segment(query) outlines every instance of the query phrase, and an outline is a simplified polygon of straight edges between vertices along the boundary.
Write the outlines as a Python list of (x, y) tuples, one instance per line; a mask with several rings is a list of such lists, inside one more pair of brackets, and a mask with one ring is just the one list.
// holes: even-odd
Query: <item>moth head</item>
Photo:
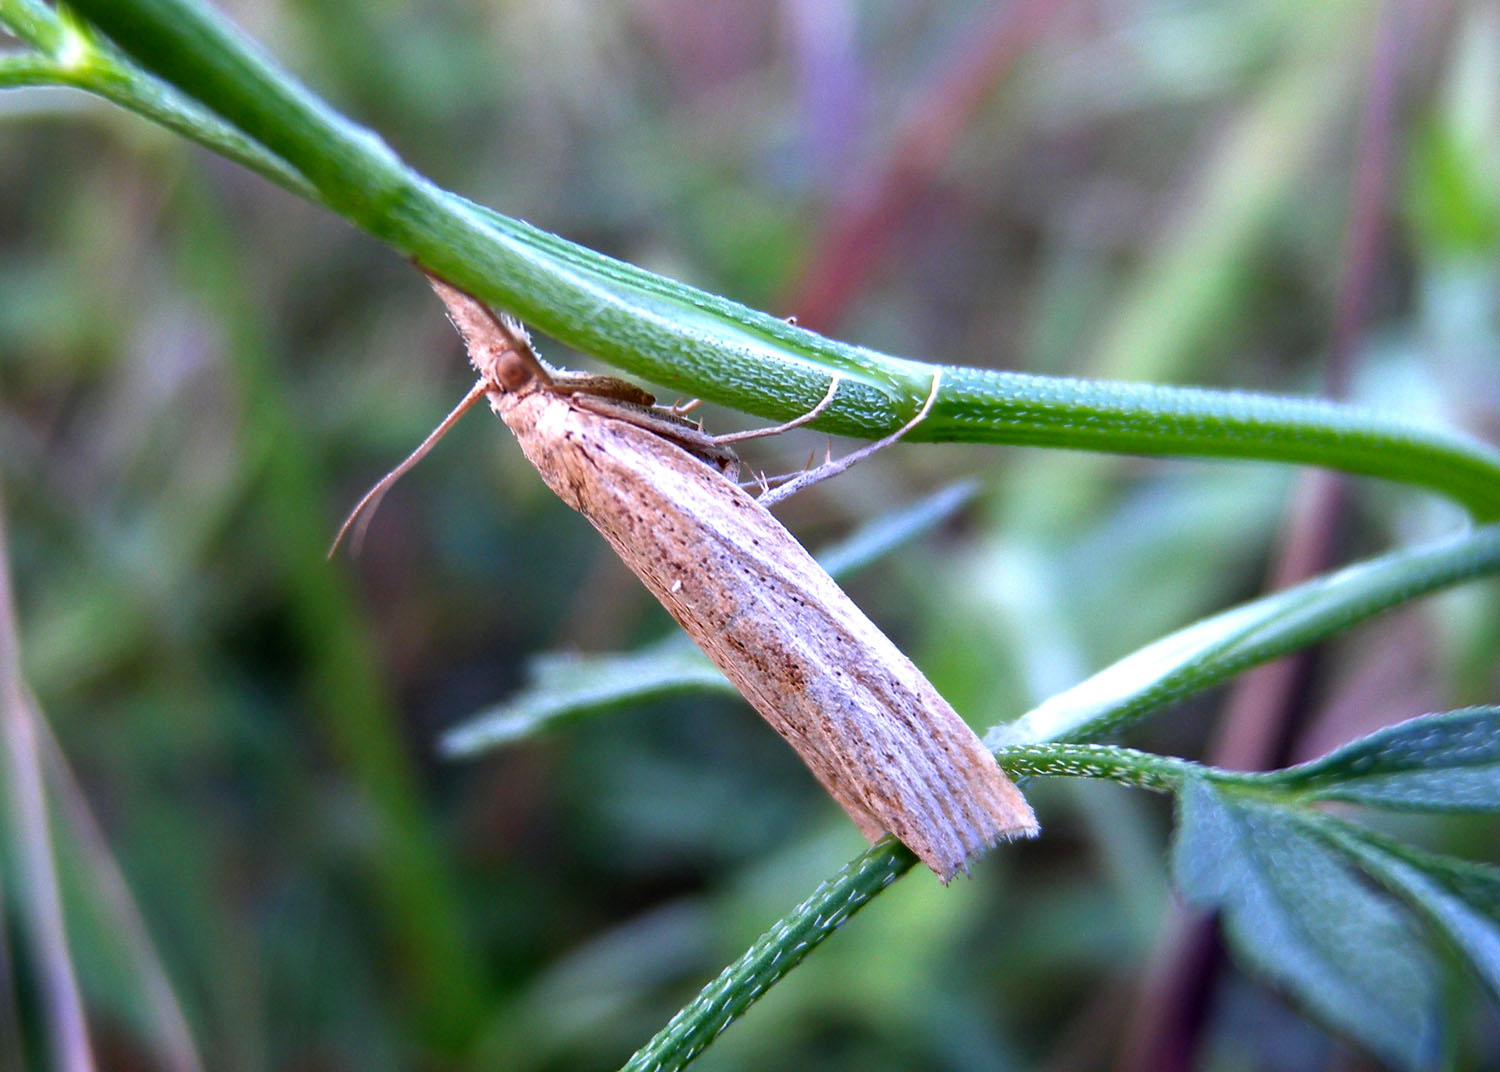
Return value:
[(501, 316), (497, 319), (502, 328), (504, 343), (493, 348), (497, 351), (486, 356), (486, 367), (479, 367), (479, 361), (475, 361), (477, 371), (508, 392), (516, 392), (534, 384), (547, 382), (549, 378), (531, 346), (528, 333), (519, 322), (508, 316)]
[(551, 384), (551, 378), (533, 350), (529, 335), (523, 325), (511, 316), (496, 314), (478, 299), (441, 279), (428, 273), (429, 283), (444, 303), (450, 320), (463, 340), (472, 365), (482, 378), (496, 389), (507, 392), (521, 391), (534, 384)]

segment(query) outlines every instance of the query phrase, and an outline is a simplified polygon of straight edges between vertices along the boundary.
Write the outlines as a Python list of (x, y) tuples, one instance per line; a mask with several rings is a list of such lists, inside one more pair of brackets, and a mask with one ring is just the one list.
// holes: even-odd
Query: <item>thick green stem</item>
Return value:
[(811, 896), (763, 936), (746, 953), (729, 966), (623, 1067), (625, 1072), (668, 1072), (685, 1067), (724, 1029), (878, 893), (912, 868), (917, 858), (904, 846), (887, 836), (845, 867), (840, 873), (818, 887)]
[[(135, 61), (200, 102), (307, 179), (324, 203), (420, 263), (562, 340), (672, 389), (775, 418), (803, 413), (821, 398), (832, 372), (842, 373), (847, 383), (816, 427), (830, 432), (871, 437), (886, 433), (916, 411), (930, 387), (932, 367), (827, 339), (776, 318), (610, 259), (443, 191), (406, 167), (376, 135), (339, 115), (196, 0), (77, 0), (76, 9), (95, 20)], [(948, 367), (937, 406), (912, 439), (985, 441), (1140, 453), (1233, 456), (1324, 466), (1416, 484), (1454, 498), (1482, 519), (1500, 518), (1500, 451), (1464, 436), (1391, 417), (1323, 403), (1208, 391), (1048, 378)]]
[(0, 21), (21, 41), (44, 54), (51, 55), (58, 53), (66, 38), (66, 32), (63, 20), (54, 9), (36, 0), (0, 0)]
[(32, 0), (0, 0), (0, 21), (34, 48), (0, 55), (0, 89), (61, 85), (89, 92), (196, 141), (300, 196), (316, 200), (316, 192), (294, 169), (187, 96), (123, 59), (93, 34), (90, 27), (75, 22)]

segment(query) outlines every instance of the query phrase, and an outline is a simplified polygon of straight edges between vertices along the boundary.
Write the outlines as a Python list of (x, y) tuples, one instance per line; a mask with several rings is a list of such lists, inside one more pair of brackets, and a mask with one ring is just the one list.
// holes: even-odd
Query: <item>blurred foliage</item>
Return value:
[[(29, 680), (133, 893), (208, 1068), (221, 1069), (593, 1068), (618, 1064), (709, 978), (860, 845), (857, 833), (761, 722), (734, 699), (667, 698), (468, 765), (438, 759), (441, 731), (511, 693), (538, 652), (618, 650), (666, 634), (669, 623), (582, 522), (551, 498), (495, 424), (467, 421), (387, 501), (358, 560), (321, 561), (340, 514), (467, 386), (451, 333), (421, 281), (389, 251), (308, 205), (142, 121), (60, 90), (0, 94), (0, 459)], [(601, 250), (781, 315), (799, 313), (814, 267), (857, 277), (818, 327), (886, 350), (977, 366), (1317, 394), (1328, 377), (1370, 85), (1394, 85), (1380, 230), (1348, 391), (1499, 440), (1500, 18), (1487, 3), (1369, 4), (980, 3), (459, 3), (420, 3), (224, 5), (269, 50), (445, 186)], [(851, 591), (977, 727), (1009, 718), (1158, 635), (1264, 588), (1296, 476), (1266, 465), (1123, 460), (998, 448), (904, 446), (787, 505), (781, 513), (814, 546), (962, 474), (984, 482), (979, 507), (852, 581)], [(1128, 1061), (1154, 945), (1170, 932), (1164, 807), (1112, 786), (1037, 780), (1030, 789), (1047, 836), (994, 853), (948, 890), (922, 875), (896, 886), (704, 1054), (701, 1068), (1098, 1068)], [(1299, 686), (1286, 758), (1301, 760), (1392, 720), (1500, 696), (1500, 600), (1491, 581), (1406, 608), (1327, 647)], [(160, 1007), (130, 966), (144, 946), (101, 896), (104, 855), (81, 846), (63, 858), (77, 956), (104, 1068), (163, 1067)], [(1202, 995), (1197, 1068), (1324, 1068), (1345, 1051), (1217, 956)], [(1415, 492), (1353, 483), (1333, 553), (1337, 561), (1453, 527), (1457, 512)], [(956, 135), (916, 169), (904, 131), (989, 34), (1016, 35)], [(862, 246), (838, 258), (835, 220), (902, 167), (926, 175)], [(1462, 991), (1451, 998), (1454, 1067), (1491, 1068), (1500, 1058), (1496, 1012)], [(1156, 750), (1196, 756), (1210, 743), (1219, 704), (1196, 701), (1133, 735)], [(8, 921), (0, 1031), (36, 1048), (26, 953)], [(1404, 819), (1403, 837), (1482, 860), (1497, 857), (1494, 823)], [(822, 442), (812, 435), (758, 449), (755, 465), (791, 469)], [(1394, 65), (1377, 63), (1382, 19), (1400, 24)]]

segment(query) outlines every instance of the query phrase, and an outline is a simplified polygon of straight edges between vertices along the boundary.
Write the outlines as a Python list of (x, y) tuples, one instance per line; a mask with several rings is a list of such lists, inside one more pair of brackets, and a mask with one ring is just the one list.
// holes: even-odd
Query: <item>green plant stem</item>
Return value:
[(0, 88), (63, 86), (87, 91), (196, 141), (290, 191), (311, 200), (317, 200), (316, 192), (294, 168), (182, 93), (124, 60), (91, 33), (87, 26), (75, 24), (52, 9), (28, 0), (0, 0), (0, 19), (35, 49), (0, 55)]
[[(1191, 693), (1211, 686), (1254, 664), (1319, 640), (1398, 603), (1475, 576), (1500, 573), (1500, 525), (1492, 525), (1438, 543), (1382, 556), (1209, 618), (1138, 651), (1011, 724), (993, 730), (985, 737), (1004, 767), (1014, 775), (1047, 774), (1100, 777), (1155, 790), (1172, 790), (1192, 771), (1222, 783), (1253, 782), (1233, 772), (1218, 771), (1178, 759), (1090, 743)], [(805, 914), (826, 903), (850, 903), (856, 910), (911, 867), (910, 861), (888, 879), (875, 885), (862, 864), (902, 848), (884, 839), (819, 888), (821, 897), (791, 911), (641, 1049), (625, 1067), (660, 1072), (683, 1068), (710, 1038), (746, 1009), (772, 983), (761, 966), (781, 963), (795, 945), (798, 960), (833, 931), (811, 927)]]
[(1260, 772), (1245, 772), (1210, 766), (1192, 761), (1119, 746), (1093, 743), (1052, 742), (1003, 748), (997, 754), (997, 760), (1013, 778), (1026, 778), (1039, 776), (1102, 778), (1126, 786), (1168, 793), (1178, 792), (1187, 780), (1195, 778), (1223, 786), (1291, 799), (1301, 796), (1300, 789), (1279, 784), (1273, 775)]
[(12, 53), (0, 54), (0, 88), (16, 88), (41, 85), (56, 85), (59, 81), (57, 65), (46, 56), (30, 51), (20, 51)]
[(18, 39), (45, 54), (51, 55), (57, 53), (66, 36), (62, 19), (54, 9), (37, 0), (0, 0), (0, 19)]
[(915, 865), (916, 857), (904, 846), (887, 836), (846, 865), (837, 875), (820, 885), (811, 896), (758, 940), (743, 956), (730, 965), (623, 1067), (625, 1072), (663, 1072), (684, 1067), (734, 1020), (871, 899)]
[(95, 1066), (84, 1003), (70, 946), (50, 810), (41, 763), (43, 717), (23, 677), (18, 624), (3, 511), (0, 507), (0, 828), (11, 842), (8, 855), (17, 862), (12, 882), (22, 902), (22, 931), (38, 985), (41, 1014), (55, 1066), (79, 1072), (92, 1072)]
[(1188, 776), (1204, 775), (1212, 770), (1194, 762), (1117, 746), (1085, 743), (1046, 743), (1008, 747), (999, 751), (996, 759), (1015, 778), (1040, 776), (1083, 777), (1104, 779), (1128, 786), (1162, 792), (1174, 792)]
[[(425, 266), (568, 344), (668, 387), (772, 418), (805, 412), (822, 396), (834, 371), (846, 377), (836, 401), (814, 426), (832, 433), (873, 437), (884, 434), (916, 412), (930, 386), (933, 367), (830, 340), (780, 320), (601, 255), (445, 192), (408, 168), (377, 136), (335, 112), (241, 36), (216, 13), (193, 0), (79, 0), (75, 8), (98, 23), (132, 59), (217, 114), (309, 181), (323, 203)], [(1482, 520), (1500, 518), (1500, 451), (1464, 436), (1386, 415), (1310, 401), (1198, 390), (1060, 379), (950, 367), (933, 413), (910, 438), (1015, 443), (1095, 450), (1256, 458), (1323, 466), (1415, 484), (1458, 500)]]
[(993, 727), (984, 737), (991, 749), (1037, 742), (1096, 740), (1189, 695), (1209, 688), (1248, 668), (1321, 641), (1369, 617), (1417, 597), (1480, 576), (1500, 573), (1500, 528), (1500, 524), (1480, 527), (1453, 537), (1369, 559), (1209, 617), (1151, 643), (1043, 703), (1012, 722)]
[(1119, 746), (1093, 743), (1052, 742), (1008, 747), (998, 751), (997, 760), (1013, 778), (1026, 778), (1038, 776), (1081, 777), (1109, 780), (1121, 785), (1175, 794), (1188, 779), (1197, 778), (1221, 786), (1252, 790), (1291, 798), (1298, 796), (1298, 789), (1286, 789), (1264, 773), (1229, 770), (1182, 759)]
[[(895, 839), (886, 836), (853, 860), (762, 936), (752, 947), (728, 967), (623, 1066), (622, 1072), (672, 1072), (687, 1066), (712, 1040), (856, 912), (915, 865), (916, 857)], [(1060, 746), (1039, 745), (1017, 748), (1005, 754), (1006, 766), (1015, 757), (1014, 773), (1089, 774), (1157, 789), (1173, 787), (1195, 764), (1120, 748), (1083, 745)]]

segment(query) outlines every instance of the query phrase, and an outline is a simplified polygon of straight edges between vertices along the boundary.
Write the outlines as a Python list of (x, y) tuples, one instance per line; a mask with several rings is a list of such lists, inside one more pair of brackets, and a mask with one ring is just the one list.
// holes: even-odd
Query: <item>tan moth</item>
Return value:
[(626, 564), (762, 717), (796, 750), (813, 774), (871, 841), (890, 831), (946, 882), (972, 858), (1003, 838), (1034, 835), (1038, 828), (1032, 809), (972, 731), (905, 655), (870, 621), (763, 504), (735, 483), (739, 464), (723, 440), (650, 406), (650, 396), (623, 381), (553, 372), (536, 357), (523, 327), (442, 280), (430, 279), (464, 341), (480, 380), (442, 426), (355, 509), (371, 503), (475, 401), (486, 397), (550, 489), (592, 523)]

